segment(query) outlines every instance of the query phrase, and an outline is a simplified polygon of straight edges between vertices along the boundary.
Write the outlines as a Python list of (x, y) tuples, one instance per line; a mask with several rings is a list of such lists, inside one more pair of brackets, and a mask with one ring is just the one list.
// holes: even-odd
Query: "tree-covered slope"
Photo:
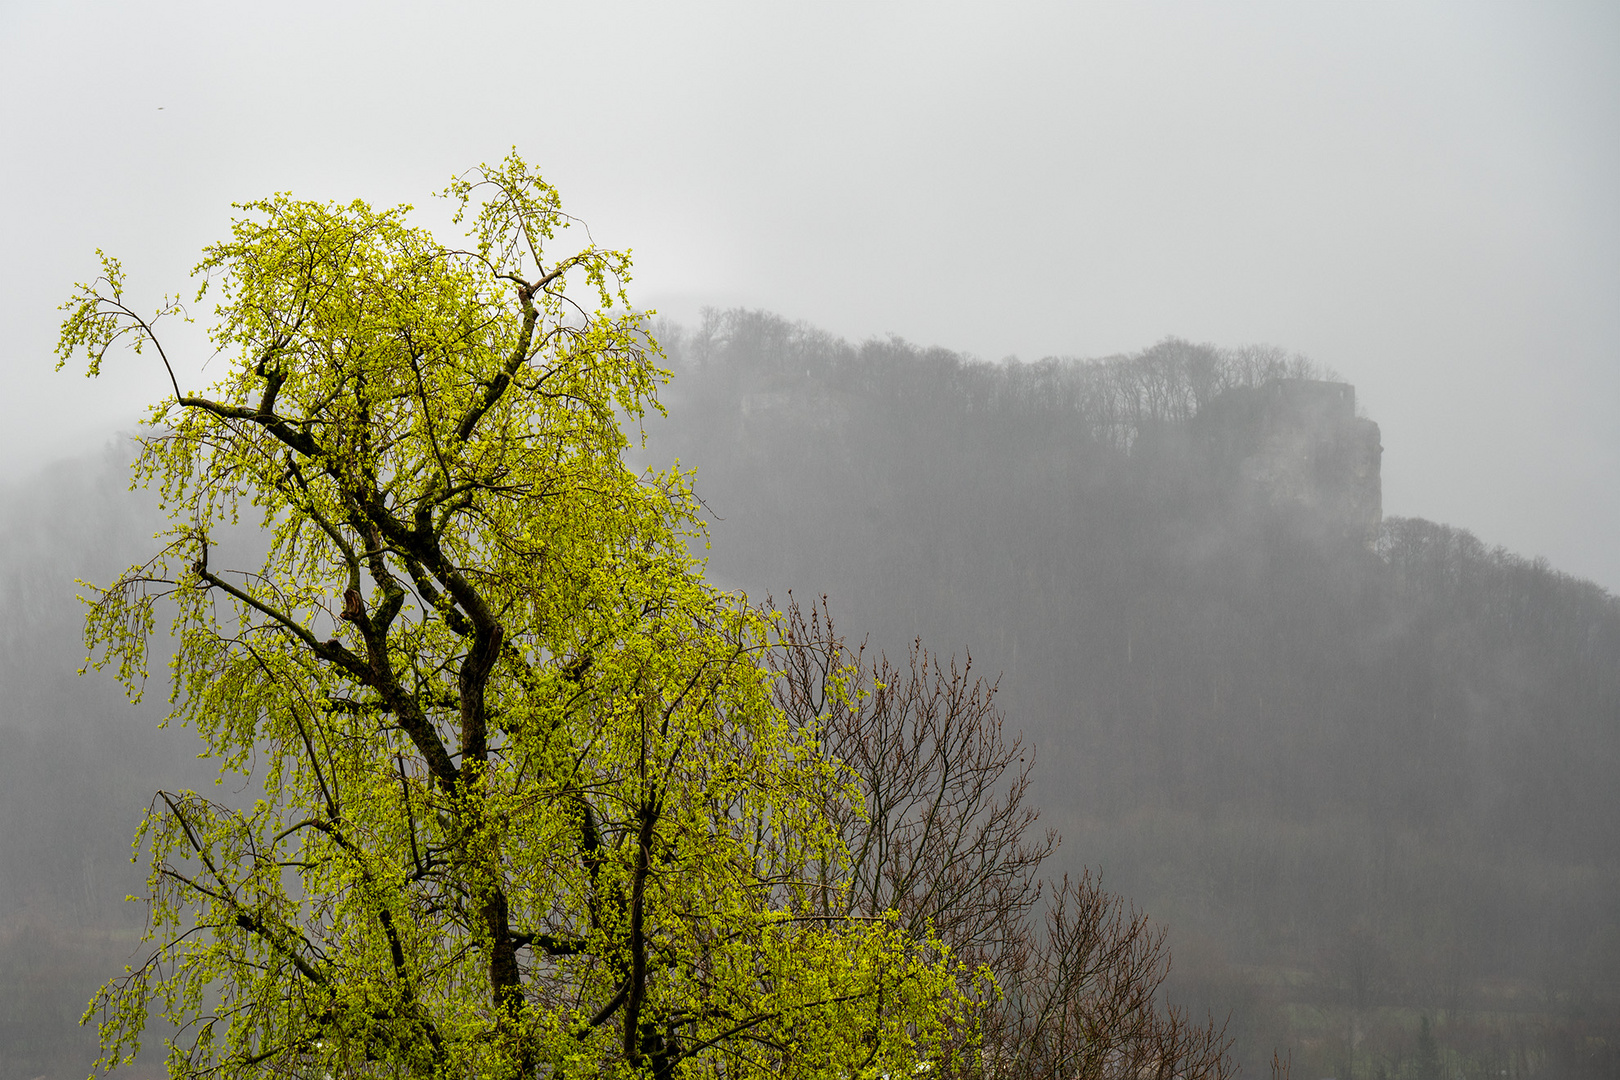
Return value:
[[(1001, 704), (1039, 748), (1036, 799), (1065, 835), (1064, 860), (1102, 867), (1106, 880), (1176, 928), (1188, 991), (1237, 1005), (1240, 1037), (1306, 1040), (1325, 1068), (1366, 1039), (1344, 1035), (1378, 1009), (1451, 1010), (1593, 1009), (1612, 1020), (1620, 973), (1620, 657), (1620, 603), (1601, 589), (1432, 521), (1378, 517), (1377, 427), (1347, 404), (1354, 393), (1305, 360), (1265, 349), (1223, 350), (1170, 340), (1133, 357), (996, 366), (891, 340), (855, 346), (760, 313), (729, 312), (667, 339), (675, 371), (667, 420), (650, 428), (652, 459), (682, 458), (715, 516), (710, 571), (755, 593), (827, 594), (844, 627), (861, 627), (893, 654), (917, 635), (936, 648), (971, 650), (976, 669), (1002, 672)], [(1288, 1001), (1318, 1009), (1322, 1030), (1289, 1019)], [(1267, 971), (1241, 992), (1234, 971)]]
[[(1000, 707), (1039, 749), (1033, 797), (1064, 837), (1059, 868), (1088, 865), (1172, 929), (1177, 992), (1194, 1011), (1230, 1012), (1241, 1058), (1261, 1076), (1273, 1045), (1294, 1049), (1295, 1076), (1412, 1074), (1420, 1016), (1429, 1015), (1447, 1068), (1561, 1076), (1612, 1075), (1620, 968), (1620, 613), (1620, 603), (1597, 587), (1430, 521), (1367, 518), (1376, 500), (1376, 427), (1339, 407), (1330, 374), (1271, 350), (1227, 351), (1173, 341), (1108, 361), (992, 366), (894, 341), (854, 346), (769, 316), (732, 312), (665, 338), (677, 375), (663, 394), (670, 416), (649, 421), (647, 459), (693, 466), (713, 524), (710, 577), (758, 595), (827, 596), (841, 627), (900, 657), (915, 636), (937, 651), (971, 652), (976, 673), (1001, 673)], [(83, 654), (73, 578), (102, 579), (140, 555), (155, 527), (116, 452), (10, 487), (0, 577), (5, 624), (0, 684), (0, 977), (7, 1077), (80, 1073), (91, 1056), (70, 1025), (97, 982), (126, 959), (141, 912), (114, 899), (139, 887), (128, 834), (155, 787), (205, 783), (189, 732), (155, 736), (156, 705), (131, 711), (109, 680), (73, 678)], [(1329, 402), (1325, 413), (1266, 398), (1280, 384)]]

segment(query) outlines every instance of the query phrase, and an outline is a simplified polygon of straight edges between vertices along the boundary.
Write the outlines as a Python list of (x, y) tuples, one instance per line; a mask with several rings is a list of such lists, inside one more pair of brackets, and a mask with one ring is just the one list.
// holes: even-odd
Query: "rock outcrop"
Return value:
[(1194, 439), (1213, 469), (1218, 483), (1233, 486), (1283, 513), (1299, 515), (1337, 528), (1370, 544), (1375, 540), (1382, 517), (1380, 464), (1382, 451), (1378, 424), (1355, 413), (1355, 390), (1350, 384), (1304, 379), (1274, 379), (1260, 386), (1228, 390), (1209, 401), (1192, 421)]

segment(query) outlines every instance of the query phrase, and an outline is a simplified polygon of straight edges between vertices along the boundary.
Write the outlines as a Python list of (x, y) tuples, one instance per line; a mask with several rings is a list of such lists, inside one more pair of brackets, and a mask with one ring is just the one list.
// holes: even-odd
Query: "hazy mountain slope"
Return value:
[(149, 553), (152, 533), (162, 525), (152, 498), (128, 491), (127, 446), (120, 441), (83, 460), (59, 463), (0, 492), (0, 823), (0, 1059), (0, 1077), (83, 1077), (95, 1056), (94, 1032), (77, 1024), (94, 989), (129, 962), (145, 909), (122, 899), (143, 889), (144, 868), (130, 863), (132, 834), (157, 788), (208, 785), (217, 771), (198, 761), (191, 733), (157, 730), (168, 690), (161, 655), (148, 702), (132, 706), (112, 678), (75, 675), (84, 659), (79, 579), (104, 582)]
[[(1482, 543), (1466, 532), (1415, 519), (1377, 519), (1377, 427), (1361, 418), (1255, 406), (1266, 393), (1343, 403), (1307, 362), (1260, 350), (1229, 352), (1170, 341), (1131, 358), (1000, 367), (890, 341), (856, 347), (758, 313), (731, 312), (688, 334), (666, 333), (676, 372), (666, 421), (650, 424), (650, 460), (681, 457), (715, 514), (710, 570), (753, 593), (829, 594), (838, 620), (896, 653), (915, 634), (937, 650), (970, 650), (979, 670), (1002, 671), (1002, 706), (1040, 748), (1037, 797), (1066, 836), (1064, 863), (1102, 865), (1106, 879), (1176, 927), (1189, 978), (1210, 1001), (1237, 1003), (1252, 1041), (1305, 1030), (1254, 996), (1305, 1000), (1347, 1031), (1382, 1006), (1429, 1010), (1524, 1008), (1528, 995), (1613, 1016), (1620, 966), (1620, 647), (1620, 603), (1596, 587)], [(1241, 990), (1233, 966), (1292, 974), (1293, 989)], [(1332, 1068), (1329, 1032), (1312, 1043)]]
[[(1510, 1075), (1609, 1075), (1620, 975), (1620, 604), (1602, 590), (1433, 522), (1376, 519), (1376, 427), (1348, 408), (1307, 362), (1265, 350), (1230, 352), (1170, 341), (1133, 357), (1000, 368), (892, 341), (856, 347), (762, 314), (729, 313), (688, 334), (666, 333), (677, 376), (665, 395), (670, 417), (648, 420), (648, 462), (682, 458), (714, 513), (711, 575), (754, 594), (828, 594), (840, 626), (898, 654), (917, 635), (937, 651), (971, 651), (977, 671), (1002, 672), (1001, 706), (1040, 748), (1036, 797), (1066, 838), (1058, 869), (1089, 864), (1173, 929), (1178, 991), (1190, 1004), (1228, 1011), (1252, 1074), (1275, 1045), (1295, 1048), (1298, 1077), (1410, 1067), (1419, 1013), (1430, 1015), (1456, 1069), (1512, 1060)], [(148, 552), (159, 520), (149, 495), (128, 492), (122, 450), (115, 449), (7, 489), (0, 524), (0, 1076), (81, 1075), (92, 1055), (73, 1022), (95, 985), (125, 962), (140, 910), (118, 900), (139, 887), (128, 838), (156, 787), (209, 783), (189, 733), (156, 731), (166, 684), (132, 708), (109, 678), (73, 676), (82, 659), (74, 577), (101, 581)]]

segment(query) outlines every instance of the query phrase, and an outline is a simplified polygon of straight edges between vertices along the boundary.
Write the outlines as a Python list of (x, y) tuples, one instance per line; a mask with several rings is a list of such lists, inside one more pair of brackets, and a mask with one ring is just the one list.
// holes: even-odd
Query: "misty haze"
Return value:
[[(1603, 5), (1491, 9), (1438, 4), (1398, 8), (990, 8), (915, 5), (766, 12), (743, 5), (611, 14), (575, 4), (454, 17), (368, 5), (288, 10), (284, 24), (188, 5), (0, 11), (0, 139), (11, 148), (0, 305), (0, 737), (0, 1080), (83, 1077), (97, 1056), (97, 1031), (79, 1023), (97, 987), (146, 956), (148, 857), (130, 839), (162, 789), (247, 807), (263, 793), (265, 758), (225, 771), (191, 729), (170, 724), (167, 624), (159, 618), (141, 700), (86, 664), (84, 593), (151, 557), (169, 520), (155, 491), (129, 485), (138, 409), (172, 392), (158, 359), (114, 352), (97, 382), (50, 370), (62, 299), (106, 247), (146, 308), (180, 285), (202, 246), (228, 234), (229, 203), (289, 189), (297, 198), (419, 203), (414, 221), (457, 236), (432, 189), (516, 144), (607, 248), (636, 249), (631, 312), (653, 309), (663, 411), (622, 416), (632, 471), (686, 469), (708, 531), (689, 544), (707, 582), (773, 608), (820, 673), (771, 659), (784, 714), (826, 734), (870, 803), (892, 781), (962, 716), (986, 762), (962, 824), (1006, 814), (979, 904), (908, 903), (891, 870), (854, 859), (853, 887), (986, 963), (1078, 933), (1039, 915), (1060, 896), (1094, 903), (1104, 972), (1134, 956), (1154, 1049), (1101, 1055), (1097, 1075), (1379, 1080), (1620, 1078), (1620, 365), (1620, 18)], [(888, 741), (828, 719), (839, 663), (854, 660), (860, 693), (916, 725)], [(178, 384), (207, 385), (231, 359), (203, 339), (213, 296), (167, 330)], [(974, 1059), (977, 1080), (1074, 1080), (998, 1049)], [(1010, 1017), (1046, 988), (1024, 966), (986, 1044), (1024, 1039)], [(265, 540), (248, 524), (226, 531), (218, 560), (251, 569)], [(165, 1022), (155, 1017), (131, 1077), (162, 1076)], [(954, 847), (933, 870), (959, 890), (982, 874)], [(842, 841), (880, 831), (847, 807), (831, 814)], [(533, 71), (499, 86), (509, 40)], [(1092, 1017), (1113, 1006), (1081, 979)]]
[[(1381, 515), (1380, 430), (1340, 375), (1276, 348), (1226, 349), (1171, 340), (1123, 357), (995, 366), (893, 340), (857, 346), (761, 312), (731, 311), (657, 327), (675, 374), (640, 457), (690, 466), (713, 517), (710, 576), (759, 597), (826, 599), (841, 628), (901, 661), (914, 639), (1000, 681), (995, 702), (1036, 753), (1032, 801), (1063, 837), (1053, 864), (1074, 875), (1086, 867), (1171, 930), (1171, 1001), (1226, 1018), (1237, 1058), (1253, 1073), (1282, 1047), (1300, 1069), (1411, 1075), (1425, 1017), (1451, 1070), (1558, 1076), (1611, 1075), (1620, 959), (1620, 604), (1604, 590), (1430, 520)], [(73, 576), (103, 580), (140, 555), (159, 521), (149, 496), (125, 491), (125, 453), (117, 443), (9, 492), (5, 552), (6, 821), (4, 882), (7, 1075), (66, 1074), (92, 1044), (72, 1027), (91, 989), (127, 955), (141, 912), (116, 900), (141, 886), (127, 859), (129, 829), (156, 787), (209, 783), (210, 763), (192, 761), (188, 731), (155, 731), (156, 707), (129, 708), (106, 680), (72, 677), (80, 652)]]

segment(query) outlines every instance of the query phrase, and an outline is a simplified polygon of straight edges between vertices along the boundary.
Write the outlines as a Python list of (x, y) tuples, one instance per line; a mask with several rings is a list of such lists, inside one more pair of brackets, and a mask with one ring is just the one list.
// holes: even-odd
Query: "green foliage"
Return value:
[[(628, 471), (621, 423), (656, 407), (658, 348), (628, 303), (629, 255), (588, 246), (555, 260), (547, 248), (570, 232), (556, 193), (515, 156), (457, 179), (446, 192), (471, 219), (471, 250), (447, 249), (396, 209), (314, 204), (282, 195), (242, 205), (229, 239), (206, 249), (196, 272), (219, 299), (212, 336), (230, 370), (207, 394), (175, 393), (153, 408), (136, 475), (158, 490), (174, 521), (157, 556), (91, 595), (86, 634), (95, 667), (111, 666), (138, 696), (154, 629), (167, 618), (175, 638), (171, 719), (193, 726), (228, 766), (259, 768), (265, 798), (243, 811), (186, 792), (158, 794), (138, 836), (151, 853), (149, 959), (94, 1000), (107, 1068), (136, 1051), (150, 1005), (181, 1029), (168, 1055), (171, 1075), (896, 1076), (963, 1044), (972, 1022), (962, 974), (939, 941), (903, 932), (895, 920), (818, 917), (801, 883), (844, 858), (822, 809), (843, 780), (821, 755), (816, 731), (778, 710), (761, 654), (774, 640), (773, 618), (707, 586), (685, 543), (700, 527), (686, 476)], [(121, 336), (156, 345), (155, 322), (125, 305), (121, 268), (104, 257), (104, 276), (71, 298), (58, 353), (85, 356), (92, 375)], [(264, 526), (267, 554), (247, 573), (217, 566), (217, 531), (245, 511)]]

